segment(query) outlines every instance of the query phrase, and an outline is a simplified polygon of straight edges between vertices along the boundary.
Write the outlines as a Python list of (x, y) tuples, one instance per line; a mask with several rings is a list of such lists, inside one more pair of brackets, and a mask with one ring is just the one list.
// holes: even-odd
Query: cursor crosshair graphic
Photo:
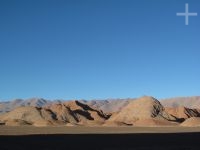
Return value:
[(190, 13), (189, 10), (189, 5), (187, 2), (185, 5), (185, 12), (183, 13), (178, 13), (175, 15), (180, 16), (184, 16), (185, 18), (185, 25), (189, 25), (189, 17), (192, 16), (196, 16), (199, 14), (195, 13)]

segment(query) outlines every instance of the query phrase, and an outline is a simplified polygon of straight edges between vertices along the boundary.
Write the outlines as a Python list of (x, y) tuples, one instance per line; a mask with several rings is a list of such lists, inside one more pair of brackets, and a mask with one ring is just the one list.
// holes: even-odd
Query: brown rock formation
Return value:
[(183, 123), (179, 124), (182, 126), (191, 127), (195, 127), (200, 126), (200, 118), (198, 117), (193, 117), (186, 119)]
[(33, 124), (37, 122), (42, 122), (46, 121), (53, 122), (55, 118), (54, 119), (53, 114), (50, 110), (34, 107), (28, 106), (26, 107), (19, 107), (10, 112), (4, 114), (0, 116), (0, 120), (4, 121), (6, 125), (15, 124), (19, 124), (19, 125), (24, 123), (25, 124), (35, 125)]
[(126, 124), (135, 124), (133, 123), (139, 120), (149, 119), (153, 118), (165, 120), (171, 120), (175, 121), (175, 118), (170, 115), (166, 112), (165, 112), (164, 108), (160, 103), (159, 101), (152, 97), (149, 97), (145, 96), (133, 101), (132, 101), (125, 107), (116, 115), (110, 118), (109, 121), (122, 122)]
[(199, 117), (200, 115), (200, 110), (196, 109), (192, 109), (184, 107), (180, 107), (172, 108), (166, 107), (165, 109), (167, 113), (177, 118), (177, 121), (178, 119), (180, 123), (181, 122), (188, 118), (193, 117)]

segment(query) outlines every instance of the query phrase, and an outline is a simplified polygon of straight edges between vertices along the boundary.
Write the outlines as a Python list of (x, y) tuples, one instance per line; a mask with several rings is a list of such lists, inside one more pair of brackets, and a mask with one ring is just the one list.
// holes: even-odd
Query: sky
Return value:
[[(23, 98), (40, 97), (48, 99), (89, 99), (124, 98), (133, 98), (145, 95), (149, 95), (159, 98), (164, 98), (182, 96), (195, 96), (200, 95), (200, 71), (199, 67), (200, 63), (200, 0), (194, 0), (114, 0), (26, 0), (0, 0), (0, 100), (8, 100), (18, 98)], [(185, 17), (175, 15), (179, 12), (185, 12), (185, 4), (189, 3), (189, 12), (197, 12), (198, 16), (189, 17), (189, 25), (185, 25)]]

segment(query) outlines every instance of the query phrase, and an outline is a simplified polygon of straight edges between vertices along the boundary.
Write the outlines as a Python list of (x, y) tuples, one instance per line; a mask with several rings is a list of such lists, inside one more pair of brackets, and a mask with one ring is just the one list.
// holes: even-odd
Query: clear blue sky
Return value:
[[(17, 98), (41, 97), (49, 99), (89, 99), (120, 98), (136, 97), (146, 95), (151, 95), (157, 98), (184, 96), (200, 95), (200, 0), (194, 0), (114, 0), (40, 0), (0, 0), (0, 99), (5, 100)], [(185, 17), (176, 17), (176, 12), (185, 12), (185, 3), (189, 3), (189, 12), (198, 12), (198, 17), (189, 17), (189, 26), (185, 26)]]

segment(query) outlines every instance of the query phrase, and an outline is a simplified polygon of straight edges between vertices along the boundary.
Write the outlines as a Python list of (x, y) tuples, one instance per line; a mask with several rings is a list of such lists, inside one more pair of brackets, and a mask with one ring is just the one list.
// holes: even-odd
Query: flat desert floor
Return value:
[(186, 127), (84, 127), (80, 126), (76, 127), (40, 127), (24, 126), (14, 127), (4, 126), (0, 126), (0, 150), (8, 150), (12, 149), (17, 150), (74, 150), (114, 150), (200, 150), (200, 128)]
[(73, 127), (59, 126), (39, 127), (29, 126), (0, 126), (0, 135), (23, 135), (42, 134), (125, 134), (144, 133), (183, 133), (196, 132), (200, 132), (200, 127), (91, 127), (77, 126)]

